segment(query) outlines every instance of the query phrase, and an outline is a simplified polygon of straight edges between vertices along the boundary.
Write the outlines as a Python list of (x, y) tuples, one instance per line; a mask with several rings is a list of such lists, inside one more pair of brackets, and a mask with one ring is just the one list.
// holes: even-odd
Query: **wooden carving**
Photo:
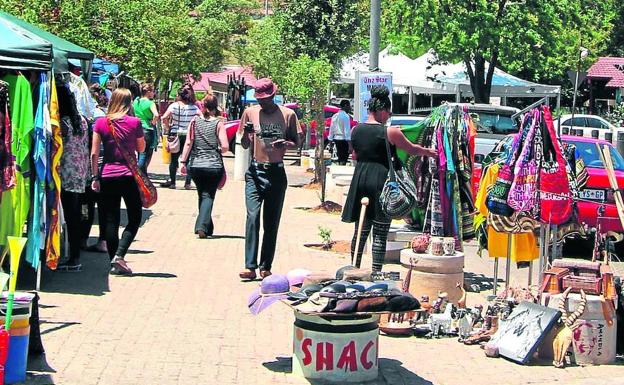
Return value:
[(581, 289), (581, 300), (573, 313), (569, 314), (566, 310), (566, 301), (571, 288), (567, 288), (560, 299), (558, 310), (562, 313), (561, 320), (563, 324), (553, 341), (553, 348), (554, 356), (553, 365), (558, 368), (563, 368), (565, 365), (565, 356), (568, 349), (572, 343), (573, 336), (573, 332), (578, 326), (577, 319), (584, 313), (587, 301), (585, 292)]

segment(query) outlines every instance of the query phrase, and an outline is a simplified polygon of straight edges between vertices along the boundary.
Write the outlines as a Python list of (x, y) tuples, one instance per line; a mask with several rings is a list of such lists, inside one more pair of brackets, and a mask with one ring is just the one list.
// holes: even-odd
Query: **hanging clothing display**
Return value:
[(80, 114), (90, 121), (94, 121), (94, 112), (96, 108), (96, 103), (90, 92), (89, 87), (81, 77), (70, 72), (68, 85), (71, 91), (74, 95), (76, 100), (76, 106)]
[(50, 112), (51, 136), (48, 163), (48, 168), (46, 173), (47, 183), (47, 217), (46, 221), (47, 225), (46, 232), (46, 263), (49, 268), (54, 270), (57, 266), (60, 258), (60, 228), (61, 224), (60, 217), (60, 195), (61, 189), (60, 164), (63, 148), (58, 100), (56, 89), (56, 83), (53, 79), (51, 83)]
[(0, 199), (3, 192), (13, 188), (15, 184), (15, 178), (13, 154), (11, 148), (12, 139), (11, 132), (11, 125), (9, 107), (9, 84), (3, 81), (0, 81)]
[(28, 216), (30, 204), (30, 161), (29, 156), (32, 140), (32, 132), (34, 128), (34, 116), (32, 94), (29, 81), (22, 75), (8, 74), (2, 80), (9, 84), (9, 101), (11, 108), (11, 128), (12, 144), (11, 149), (15, 158), (15, 187), (8, 191), (4, 191), (0, 207), (0, 245), (6, 245), (6, 237), (10, 235), (21, 236)]
[[(429, 230), (432, 235), (439, 236), (456, 237), (458, 246), (464, 241), (475, 237), (473, 222), (475, 207), (471, 184), (474, 155), (474, 139), (476, 128), (467, 110), (458, 106), (444, 105), (434, 110), (422, 123), (402, 129), (406, 137), (413, 143), (437, 150), (438, 156), (433, 158), (426, 158), (408, 155), (405, 151), (398, 151), (398, 157), (407, 165), (407, 169), (416, 186), (419, 203), (419, 207), (412, 215), (413, 221), (425, 221), (425, 231)], [(426, 217), (421, 216), (424, 210)]]
[(45, 73), (39, 74), (38, 96), (38, 103), (35, 115), (35, 124), (34, 128), (32, 156), (34, 168), (32, 175), (33, 189), (32, 206), (28, 229), (28, 240), (26, 248), (26, 260), (32, 265), (34, 269), (38, 268), (40, 258), (40, 250), (44, 249), (45, 243), (45, 202), (47, 153), (49, 137), (50, 125), (49, 105), (50, 91), (49, 79)]

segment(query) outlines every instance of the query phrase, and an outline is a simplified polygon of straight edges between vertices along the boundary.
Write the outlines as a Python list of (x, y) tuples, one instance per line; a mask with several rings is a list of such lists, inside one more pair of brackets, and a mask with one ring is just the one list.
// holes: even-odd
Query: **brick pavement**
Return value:
[[(254, 318), (246, 309), (247, 296), (257, 284), (240, 282), (236, 275), (243, 266), (244, 205), (243, 184), (230, 178), (224, 190), (217, 194), (214, 215), (218, 239), (198, 240), (192, 231), (196, 213), (196, 191), (159, 189), (159, 203), (149, 211), (127, 258), (135, 273), (135, 277), (108, 277), (108, 256), (94, 253), (83, 254), (84, 271), (80, 273), (64, 273), (44, 272), (41, 296), (42, 339), (46, 350), (46, 357), (30, 362), (28, 384), (130, 385), (135, 384), (307, 384), (311, 383), (290, 373), (292, 346), (292, 312), (278, 303)], [(468, 382), (506, 384), (584, 384), (624, 382), (624, 367), (616, 365), (596, 367), (573, 367), (558, 371), (547, 364), (537, 364), (525, 367), (500, 359), (487, 359), (479, 347), (466, 347), (451, 339), (429, 340), (413, 338), (393, 338), (382, 336), (380, 340), (380, 377), (370, 384), (423, 384), (460, 385)], [(306, 213), (293, 207), (316, 205), (318, 201), (317, 192), (289, 187), (286, 199), (273, 272), (285, 272), (292, 268), (301, 267), (332, 271), (348, 263), (347, 257), (304, 249), (303, 242), (318, 242), (317, 225), (332, 227), (334, 239), (351, 239), (352, 225), (340, 223), (338, 216)], [(466, 271), (491, 276), (492, 264), (489, 259), (475, 256), (473, 246), (468, 252)], [(309, 178), (296, 167), (288, 167), (289, 179), (293, 185)], [(512, 277), (518, 282), (526, 282), (526, 273), (513, 270)], [(165, 166), (155, 163), (156, 178), (164, 178)], [(230, 172), (233, 163), (231, 159), (227, 161)], [(370, 264), (370, 259), (365, 258), (363, 264)], [(477, 301), (475, 294), (468, 301)]]

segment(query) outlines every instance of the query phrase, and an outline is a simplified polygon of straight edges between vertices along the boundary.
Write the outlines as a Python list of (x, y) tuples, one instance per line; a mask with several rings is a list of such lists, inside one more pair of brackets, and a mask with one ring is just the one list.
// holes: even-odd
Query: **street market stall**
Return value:
[[(9, 267), (10, 275), (0, 272), (0, 287), (4, 288), (9, 279), (9, 289), (0, 299), (5, 327), (10, 333), (7, 355), (5, 342), (0, 343), (5, 348), (0, 357), (7, 357), (4, 373), (4, 383), (24, 382), (26, 374), (26, 363), (29, 350), (42, 353), (43, 349), (40, 341), (37, 294), (16, 292), (16, 287), (25, 287), (23, 278), (36, 276), (35, 271), (40, 271), (42, 257), (49, 268), (56, 269), (61, 256), (61, 227), (64, 220), (61, 192), (72, 188), (67, 183), (70, 168), (75, 172), (88, 169), (88, 129), (87, 120), (93, 117), (91, 97), (84, 79), (67, 72), (69, 66), (68, 57), (82, 59), (87, 74), (93, 56), (91, 52), (29, 24), (6, 13), (0, 11), (0, 32), (4, 35), (0, 45), (0, 250), (3, 268)], [(21, 310), (12, 317), (14, 306)], [(22, 270), (18, 283), (18, 268)]]

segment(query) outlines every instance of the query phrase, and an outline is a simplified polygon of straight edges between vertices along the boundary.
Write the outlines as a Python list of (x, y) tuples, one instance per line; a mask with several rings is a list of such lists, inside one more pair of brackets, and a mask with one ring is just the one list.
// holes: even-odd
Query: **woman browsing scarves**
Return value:
[[(94, 127), (92, 150), (91, 154), (92, 184), (93, 191), (100, 193), (99, 203), (105, 215), (103, 219), (108, 252), (111, 260), (111, 274), (132, 274), (132, 270), (128, 266), (124, 259), (127, 251), (137, 232), (141, 221), (142, 213), (142, 203), (138, 187), (124, 154), (125, 152), (136, 159), (136, 153), (145, 151), (145, 143), (143, 130), (140, 119), (128, 115), (132, 102), (132, 95), (128, 89), (118, 88), (112, 94), (106, 117), (97, 120)], [(124, 230), (120, 239), (118, 233), (120, 222), (120, 210), (121, 198), (125, 203), (128, 219), (128, 224)], [(101, 142), (103, 146), (103, 164), (100, 172), (98, 161)]]
[(195, 233), (201, 238), (206, 238), (212, 236), (214, 231), (214, 225), (211, 215), (216, 192), (225, 174), (222, 153), (227, 152), (229, 148), (227, 136), (223, 122), (219, 116), (217, 99), (213, 95), (207, 94), (202, 101), (204, 111), (202, 116), (195, 117), (190, 125), (185, 146), (180, 158), (181, 172), (184, 176), (189, 168), (191, 176), (197, 188), (199, 213), (195, 225)]
[[(351, 246), (351, 255), (354, 256), (361, 203), (362, 198), (366, 197), (370, 200), (362, 228), (361, 239), (367, 239), (372, 228), (373, 235), (372, 254), (373, 260), (372, 267), (373, 271), (381, 271), (385, 256), (387, 235), (390, 227), (391, 219), (384, 214), (380, 202), (380, 195), (388, 176), (390, 166), (386, 148), (387, 139), (393, 159), (397, 159), (396, 151), (397, 147), (413, 155), (426, 156), (436, 156), (435, 151), (412, 143), (405, 137), (398, 126), (386, 128), (385, 124), (391, 116), (391, 102), (389, 96), (389, 90), (384, 86), (374, 86), (371, 90), (371, 97), (368, 107), (368, 117), (366, 121), (354, 127), (351, 138), (353, 147), (357, 157), (357, 163), (342, 215), (342, 221), (350, 223), (355, 222), (355, 231)], [(360, 242), (356, 260), (360, 261), (365, 242)]]

